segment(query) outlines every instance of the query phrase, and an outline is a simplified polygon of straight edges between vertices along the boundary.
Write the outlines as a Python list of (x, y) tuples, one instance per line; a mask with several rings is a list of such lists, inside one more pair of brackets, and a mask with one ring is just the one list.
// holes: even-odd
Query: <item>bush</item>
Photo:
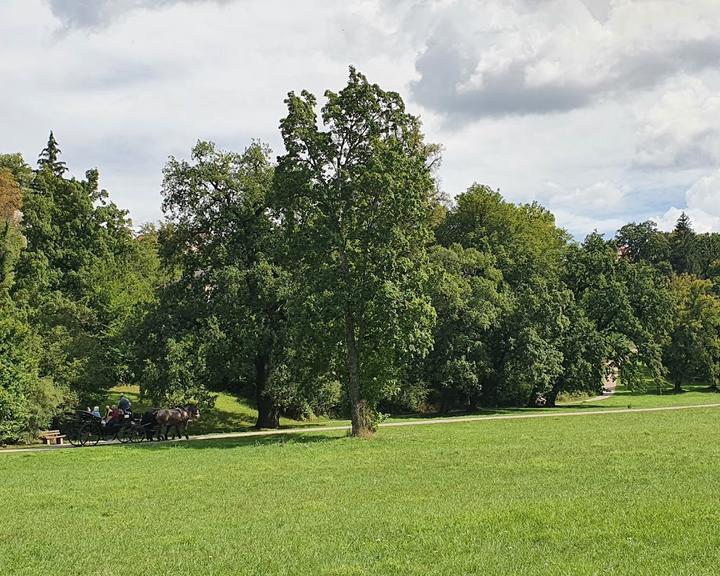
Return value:
[(39, 377), (39, 365), (41, 354), (39, 342), (28, 325), (14, 315), (8, 309), (3, 309), (0, 319), (0, 442), (13, 443), (36, 436), (38, 430), (47, 427), (58, 407), (63, 401), (62, 391), (53, 385), (51, 379)]

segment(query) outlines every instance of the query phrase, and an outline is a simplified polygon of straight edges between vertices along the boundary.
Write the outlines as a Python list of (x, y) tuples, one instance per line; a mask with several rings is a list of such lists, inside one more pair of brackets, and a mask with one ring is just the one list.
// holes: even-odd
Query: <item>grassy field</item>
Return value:
[(712, 391), (706, 384), (686, 386), (683, 393), (677, 394), (673, 393), (672, 388), (667, 386), (661, 395), (656, 389), (651, 389), (645, 392), (635, 392), (626, 390), (621, 387), (611, 396), (604, 400), (592, 403), (598, 407), (603, 406), (610, 408), (635, 408), (686, 405), (697, 405), (711, 403), (720, 403), (720, 393)]
[(0, 455), (0, 574), (14, 575), (297, 574), (614, 574), (681, 575), (717, 574), (720, 566), (720, 482), (719, 408), (703, 408), (684, 411), (483, 422), (381, 430), (373, 440), (357, 440), (328, 432), (248, 441), (206, 441)]

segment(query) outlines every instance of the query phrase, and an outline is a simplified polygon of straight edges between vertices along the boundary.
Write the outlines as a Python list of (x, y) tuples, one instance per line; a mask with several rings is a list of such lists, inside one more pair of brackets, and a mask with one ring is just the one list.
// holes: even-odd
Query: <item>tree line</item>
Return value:
[(643, 389), (671, 379), (677, 391), (694, 380), (716, 388), (720, 379), (720, 234), (696, 234), (684, 213), (671, 233), (660, 232), (653, 222), (627, 224), (611, 240), (593, 232), (580, 244), (556, 225), (553, 215), (537, 203), (514, 205), (488, 186), (474, 185), (451, 201), (440, 192), (435, 174), (442, 148), (425, 140), (420, 120), (407, 112), (399, 93), (385, 91), (351, 67), (347, 84), (340, 92), (325, 91), (323, 106), (310, 92), (289, 93), (280, 126), (285, 152), (274, 159), (268, 146), (256, 140), (241, 152), (219, 150), (212, 142), (198, 142), (187, 160), (170, 157), (163, 171), (163, 221), (134, 230), (128, 216), (100, 187), (98, 170), (88, 170), (83, 179), (69, 177), (53, 133), (33, 169), (18, 154), (0, 155), (0, 441), (13, 442), (32, 436), (62, 410), (102, 399), (113, 385), (135, 382), (153, 403), (212, 402), (214, 391), (229, 391), (249, 399), (258, 407), (258, 427), (278, 427), (281, 414), (300, 418), (322, 413), (349, 416), (355, 436), (371, 434), (384, 413), (429, 410), (443, 412), (501, 405), (554, 405), (560, 393), (599, 393), (608, 374), (616, 374), (627, 388)]

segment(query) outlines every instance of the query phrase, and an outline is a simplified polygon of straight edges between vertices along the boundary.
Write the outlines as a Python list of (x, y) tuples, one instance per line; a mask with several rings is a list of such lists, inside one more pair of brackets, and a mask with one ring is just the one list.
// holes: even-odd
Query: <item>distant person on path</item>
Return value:
[(122, 392), (119, 400), (118, 403), (118, 408), (124, 412), (122, 413), (129, 413), (131, 410), (131, 403), (128, 398), (123, 394)]

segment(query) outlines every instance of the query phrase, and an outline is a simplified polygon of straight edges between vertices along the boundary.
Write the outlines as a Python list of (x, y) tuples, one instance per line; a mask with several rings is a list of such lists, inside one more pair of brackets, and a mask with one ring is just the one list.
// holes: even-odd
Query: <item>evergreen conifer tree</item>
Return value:
[(38, 158), (38, 165), (39, 169), (48, 168), (58, 177), (62, 177), (67, 170), (66, 163), (58, 159), (62, 153), (55, 138), (52, 130), (51, 130), (46, 148), (43, 149)]

